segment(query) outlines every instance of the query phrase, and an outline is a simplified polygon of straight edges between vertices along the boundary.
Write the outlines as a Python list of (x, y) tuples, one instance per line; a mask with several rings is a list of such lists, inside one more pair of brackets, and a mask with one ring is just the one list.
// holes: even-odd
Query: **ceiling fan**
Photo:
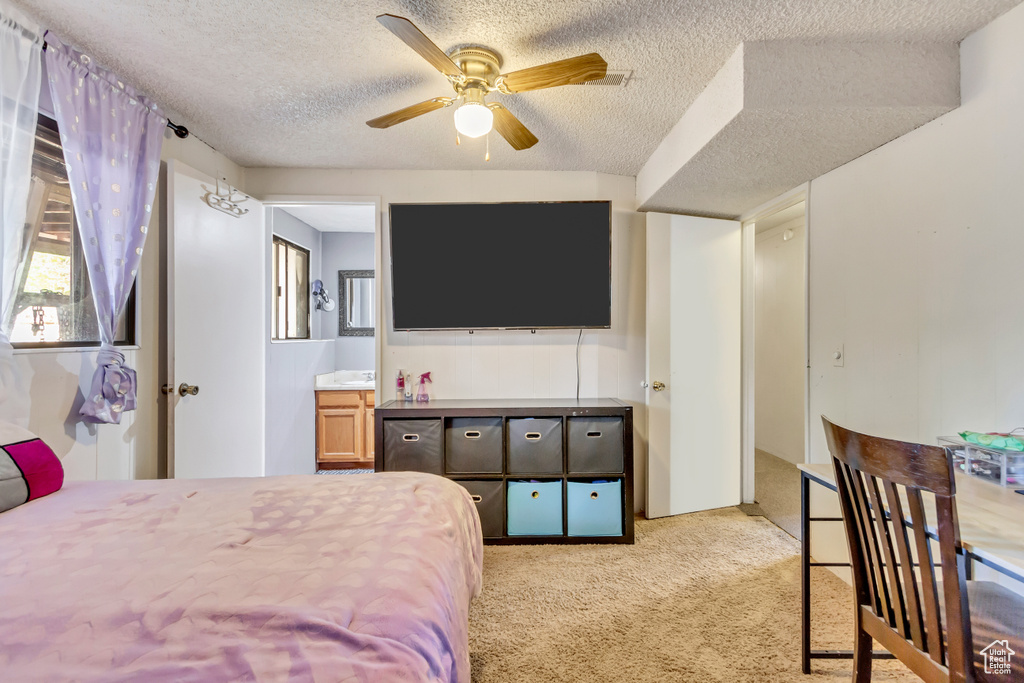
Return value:
[(455, 125), (459, 134), (474, 138), (484, 135), (494, 128), (516, 151), (531, 148), (539, 140), (506, 108), (498, 102), (486, 102), (485, 97), (495, 90), (509, 94), (598, 80), (605, 77), (608, 65), (598, 53), (592, 53), (504, 74), (500, 73), (501, 57), (489, 48), (474, 46), (461, 48), (448, 55), (429, 39), (408, 18), (382, 13), (377, 20), (448, 78), (457, 96), (434, 98), (367, 121), (367, 126), (383, 129), (439, 109), (461, 102), (454, 112)]

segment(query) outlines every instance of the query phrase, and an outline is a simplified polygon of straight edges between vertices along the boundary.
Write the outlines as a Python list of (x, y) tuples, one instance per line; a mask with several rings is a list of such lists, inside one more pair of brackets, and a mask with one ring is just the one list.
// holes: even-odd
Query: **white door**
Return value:
[(647, 392), (649, 449), (646, 514), (652, 518), (735, 505), (741, 502), (741, 229), (740, 222), (683, 216), (647, 213)]
[[(216, 190), (215, 180), (173, 160), (168, 165), (168, 382), (171, 386), (168, 426), (168, 475), (175, 478), (264, 476), (265, 421), (266, 279), (266, 244), (263, 205), (252, 198), (242, 204), (249, 212), (238, 218), (214, 209), (202, 200), (208, 188)], [(179, 389), (183, 384), (198, 386), (198, 393), (181, 395)]]

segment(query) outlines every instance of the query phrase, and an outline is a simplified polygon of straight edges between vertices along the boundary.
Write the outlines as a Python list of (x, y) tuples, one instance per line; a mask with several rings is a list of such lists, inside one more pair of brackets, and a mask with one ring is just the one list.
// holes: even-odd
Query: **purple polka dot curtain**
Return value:
[(91, 57), (64, 44), (50, 32), (46, 32), (46, 64), (51, 94), (64, 152), (73, 203), (101, 333), (101, 349), (91, 387), (80, 412), (85, 422), (119, 423), (123, 412), (136, 408), (136, 374), (113, 343), (140, 263), (152, 211), (166, 119), (154, 103), (93, 62)]

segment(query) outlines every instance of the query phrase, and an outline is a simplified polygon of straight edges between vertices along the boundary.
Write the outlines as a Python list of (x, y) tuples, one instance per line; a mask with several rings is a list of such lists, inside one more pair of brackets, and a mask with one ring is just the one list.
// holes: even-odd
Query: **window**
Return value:
[(274, 235), (273, 242), (273, 290), (274, 294), (272, 338), (276, 340), (299, 339), (310, 339), (310, 300), (311, 294), (309, 269), (310, 251)]
[[(57, 125), (53, 120), (41, 115), (37, 127), (25, 231), (24, 256), (18, 266), (14, 288), (14, 302), (11, 319), (2, 321), (15, 348), (34, 348), (99, 346), (100, 337), (94, 304), (76, 223)], [(134, 344), (135, 291), (134, 285), (126, 309), (117, 331), (116, 343)]]

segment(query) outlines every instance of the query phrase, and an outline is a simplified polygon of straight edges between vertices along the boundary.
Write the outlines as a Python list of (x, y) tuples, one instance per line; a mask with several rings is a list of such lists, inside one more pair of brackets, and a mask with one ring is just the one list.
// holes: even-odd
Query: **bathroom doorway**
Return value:
[(266, 201), (268, 243), (271, 256), (268, 263), (267, 406), (267, 474), (345, 474), (372, 471), (374, 456), (374, 411), (379, 395), (377, 391), (380, 283), (375, 275), (379, 270), (380, 201), (379, 197), (333, 198), (273, 197)]

